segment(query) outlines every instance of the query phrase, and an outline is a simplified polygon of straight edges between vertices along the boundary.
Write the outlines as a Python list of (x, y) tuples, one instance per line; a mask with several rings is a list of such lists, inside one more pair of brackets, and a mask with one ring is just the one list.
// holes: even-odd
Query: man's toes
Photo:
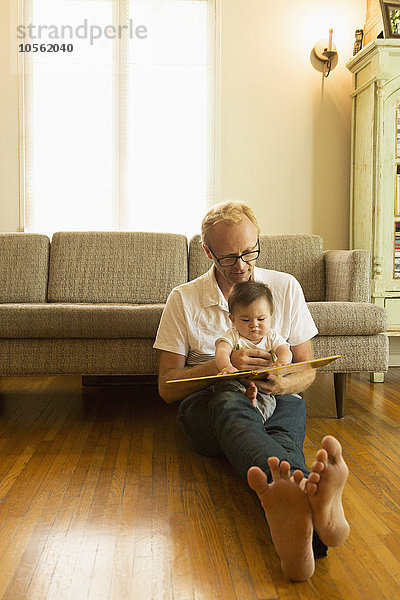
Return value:
[(310, 473), (307, 479), (308, 482), (318, 484), (320, 480), (320, 475), (318, 472), (314, 472), (314, 471)]
[(282, 461), (280, 464), (280, 468), (281, 478), (288, 480), (290, 477), (290, 464), (286, 461)]
[(304, 478), (304, 476), (303, 472), (298, 469), (296, 470), (295, 470), (293, 474), (293, 478), (294, 482), (298, 485), (300, 485), (300, 484)]
[(325, 468), (325, 463), (318, 460), (313, 463), (311, 467), (311, 471), (317, 473), (321, 473)]
[(316, 494), (318, 490), (318, 486), (317, 483), (310, 482), (310, 480), (308, 477), (306, 485), (306, 490), (309, 495), (314, 495)]
[(280, 467), (279, 460), (277, 457), (272, 457), (268, 458), (268, 463), (271, 473), (273, 481), (280, 479), (281, 477)]
[(320, 449), (319, 449), (316, 455), (316, 461), (320, 462), (325, 463), (328, 461), (328, 454), (326, 450), (322, 448)]
[(331, 460), (336, 459), (340, 457), (342, 453), (342, 448), (340, 442), (334, 437), (330, 435), (326, 435), (323, 439), (321, 443), (322, 449), (325, 450), (328, 456)]
[(264, 493), (268, 487), (268, 480), (266, 475), (259, 467), (253, 466), (248, 470), (247, 477), (248, 483), (251, 489), (256, 492), (258, 496)]

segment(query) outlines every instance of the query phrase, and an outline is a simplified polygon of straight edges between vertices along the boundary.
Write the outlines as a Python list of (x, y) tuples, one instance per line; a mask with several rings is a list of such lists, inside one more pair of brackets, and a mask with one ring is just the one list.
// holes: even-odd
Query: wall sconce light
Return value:
[(336, 46), (332, 41), (333, 29), (329, 29), (329, 40), (323, 39), (319, 40), (312, 50), (310, 58), (312, 64), (315, 69), (323, 73), (324, 77), (328, 77), (331, 71), (335, 68), (338, 63), (338, 56)]

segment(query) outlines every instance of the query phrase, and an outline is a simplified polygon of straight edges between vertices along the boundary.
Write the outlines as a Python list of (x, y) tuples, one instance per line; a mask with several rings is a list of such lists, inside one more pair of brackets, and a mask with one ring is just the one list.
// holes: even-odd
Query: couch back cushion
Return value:
[(187, 281), (187, 237), (176, 234), (137, 232), (59, 232), (54, 234), (51, 245), (48, 296), (49, 302), (104, 303), (130, 303), (139, 304), (164, 303), (172, 287)]
[[(314, 302), (325, 300), (325, 273), (322, 238), (316, 235), (302, 234), (289, 234), (277, 235), (261, 234), (260, 239), (260, 256), (256, 263), (258, 267), (281, 271), (291, 274), (299, 281), (307, 301)], [(207, 257), (201, 245), (201, 237), (197, 235), (191, 239), (189, 249), (189, 279), (191, 280), (199, 276), (211, 267), (211, 262)]]
[(49, 252), (50, 240), (46, 235), (21, 233), (0, 233), (0, 303), (41, 303), (46, 302), (48, 275)]

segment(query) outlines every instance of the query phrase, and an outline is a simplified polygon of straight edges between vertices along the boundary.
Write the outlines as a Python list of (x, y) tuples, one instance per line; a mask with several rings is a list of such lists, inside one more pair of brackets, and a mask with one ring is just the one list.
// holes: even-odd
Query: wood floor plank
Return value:
[(94, 559), (92, 554), (94, 546), (91, 531), (88, 523), (94, 495), (106, 449), (102, 446), (95, 448), (86, 473), (80, 495), (73, 511), (68, 520), (68, 528), (62, 544), (58, 548), (59, 554), (54, 557), (54, 567), (47, 594), (51, 598), (64, 598), (73, 597), (74, 591), (83, 589), (88, 579), (88, 561), (91, 565)]
[(194, 590), (193, 575), (191, 567), (189, 546), (190, 542), (189, 533), (186, 521), (182, 517), (182, 513), (175, 513), (170, 517), (169, 524), (169, 531), (172, 542), (171, 554), (172, 552), (171, 561), (172, 589), (173, 592), (172, 597), (176, 600), (194, 600)]
[(0, 502), (8, 493), (15, 483), (34, 453), (35, 449), (31, 446), (27, 446), (20, 455), (10, 468), (2, 477), (0, 484)]
[(10, 542), (8, 545), (2, 548), (1, 565), (0, 590), (0, 598), (4, 595), (10, 582), (11, 581), (23, 555), (26, 547), (34, 530), (41, 511), (48, 500), (48, 494), (42, 493), (36, 496), (30, 505), (24, 516), (20, 519)]
[[(200, 519), (197, 495), (196, 484), (192, 484), (191, 489), (188, 489), (183, 493), (189, 545), (189, 551), (190, 561), (193, 577), (195, 600), (206, 600), (210, 598), (222, 599), (216, 571), (220, 572), (225, 569), (225, 565), (221, 564), (215, 565), (213, 561), (214, 552), (212, 557), (207, 553), (208, 547), (207, 541), (204, 535), (203, 524)], [(226, 597), (235, 597), (233, 592), (232, 585), (229, 586)]]

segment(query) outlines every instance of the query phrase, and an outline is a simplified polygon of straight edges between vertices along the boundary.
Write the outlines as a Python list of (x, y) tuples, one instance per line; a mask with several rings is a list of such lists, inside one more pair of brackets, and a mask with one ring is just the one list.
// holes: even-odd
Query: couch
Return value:
[[(197, 277), (208, 269), (210, 264), (201, 246), (200, 237), (195, 235), (188, 244), (186, 236), (176, 234), (136, 232), (58, 232), (53, 235), (52, 242), (46, 235), (22, 233), (0, 233), (0, 376), (22, 375), (78, 374), (86, 376), (156, 375), (158, 367), (158, 356), (152, 345), (164, 304), (171, 289), (175, 286)], [(321, 237), (313, 235), (260, 235), (261, 253), (257, 265), (288, 272), (298, 278), (319, 332), (314, 341), (314, 356), (341, 354), (342, 358), (323, 369), (335, 373), (336, 403), (338, 418), (344, 415), (345, 374), (349, 372), (385, 372), (388, 367), (388, 338), (384, 335), (387, 325), (385, 310), (370, 303), (370, 254), (363, 250), (324, 252)]]

